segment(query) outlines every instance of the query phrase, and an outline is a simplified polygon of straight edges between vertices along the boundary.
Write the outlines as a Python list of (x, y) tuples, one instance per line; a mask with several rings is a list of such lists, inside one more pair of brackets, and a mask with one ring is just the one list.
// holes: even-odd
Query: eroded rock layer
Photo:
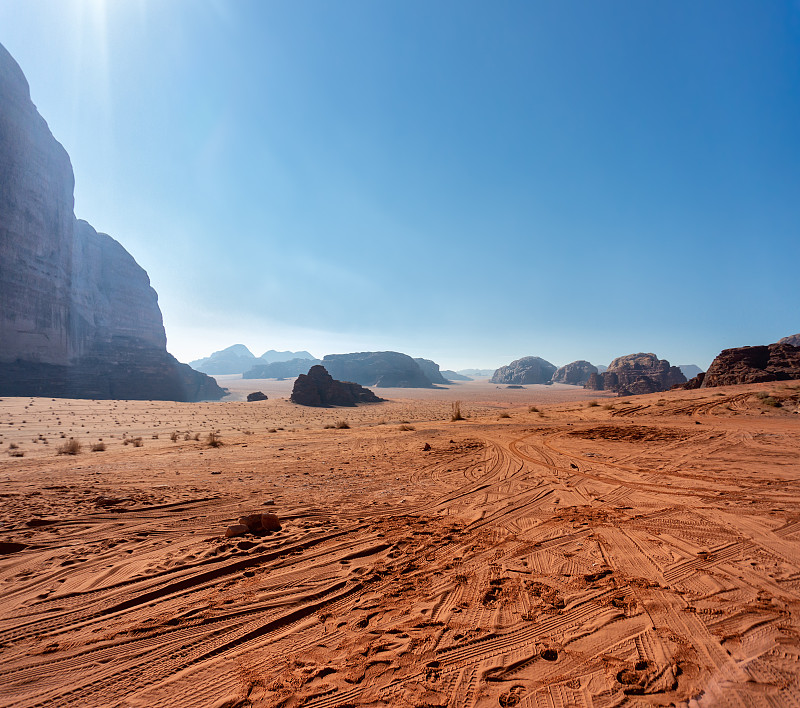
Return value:
[(688, 382), (687, 387), (691, 388), (767, 382), (783, 380), (800, 379), (800, 347), (779, 342), (768, 345), (734, 348), (723, 350), (714, 360), (705, 375)]
[(0, 394), (174, 400), (222, 397), (224, 392), (215, 381), (178, 362), (166, 352), (166, 336), (156, 295), (145, 272), (119, 243), (73, 215), (74, 178), (68, 154), (53, 136), (31, 100), (28, 84), (18, 64), (0, 44), (0, 302)]
[(660, 359), (653, 353), (637, 353), (615, 358), (604, 373), (591, 373), (585, 387), (586, 389), (612, 391), (622, 395), (635, 395), (653, 393), (667, 390), (675, 385), (686, 383), (686, 378), (678, 367), (670, 365), (669, 361)]
[(490, 380), (491, 383), (502, 384), (542, 384), (550, 382), (553, 375), (556, 371), (556, 366), (539, 357), (529, 356), (514, 361), (507, 365), (497, 369)]

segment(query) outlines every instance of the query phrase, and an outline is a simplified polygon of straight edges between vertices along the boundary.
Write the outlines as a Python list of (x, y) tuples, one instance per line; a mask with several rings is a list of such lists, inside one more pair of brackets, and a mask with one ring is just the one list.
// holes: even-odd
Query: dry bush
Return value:
[(538, 407), (531, 405), (533, 406), (529, 406), (528, 411), (530, 413), (539, 413), (540, 411), (538, 408)]
[(586, 403), (587, 407), (598, 407), (599, 405), (599, 403), (595, 400), (593, 400)]
[(76, 455), (80, 453), (82, 449), (82, 445), (76, 438), (70, 438), (67, 442), (57, 448), (57, 455)]
[(142, 447), (143, 445), (143, 441), (142, 437), (137, 437), (132, 439), (131, 440), (131, 444), (132, 443), (134, 447)]
[(465, 420), (462, 414), (461, 409), (461, 400), (451, 403), (451, 421), (453, 422), (458, 421)]
[(18, 444), (11, 442), (13, 443), (9, 443), (9, 450), (14, 450), (19, 448)]
[(177, 441), (179, 436), (178, 432), (172, 432), (170, 436), (170, 440), (173, 442), (175, 442)]
[(499, 418), (511, 418), (511, 415), (507, 412), (503, 412), (499, 414)]
[(90, 450), (93, 452), (105, 451), (106, 447), (105, 443), (101, 442), (97, 442), (97, 443), (92, 444)]
[(349, 429), (350, 427), (349, 423), (344, 419), (337, 421), (336, 425), (336, 429)]
[(209, 433), (208, 437), (206, 442), (209, 447), (213, 447), (215, 448), (220, 447), (224, 444), (221, 440), (220, 435), (215, 431)]
[(399, 430), (402, 431), (412, 431), (416, 430), (414, 426), (405, 424), (403, 424), (399, 426)]

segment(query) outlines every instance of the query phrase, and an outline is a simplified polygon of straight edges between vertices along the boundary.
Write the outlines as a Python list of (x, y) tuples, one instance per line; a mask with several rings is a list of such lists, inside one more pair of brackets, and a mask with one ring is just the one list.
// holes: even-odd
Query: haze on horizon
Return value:
[(581, 357), (600, 364), (634, 351), (652, 351), (674, 363), (707, 365), (725, 347), (768, 343), (799, 330), (800, 190), (800, 7), (797, 2), (560, 3), (390, 2), (307, 3), (209, 0), (4, 0), (0, 5), (0, 41), (23, 67), (37, 107), (71, 157), (75, 173), (76, 214), (121, 242), (147, 271), (159, 297), (172, 353), (187, 362), (241, 341), (258, 355), (267, 349), (308, 350), (314, 354), (389, 349), (434, 359), (444, 368), (495, 367), (530, 353), (560, 365)]

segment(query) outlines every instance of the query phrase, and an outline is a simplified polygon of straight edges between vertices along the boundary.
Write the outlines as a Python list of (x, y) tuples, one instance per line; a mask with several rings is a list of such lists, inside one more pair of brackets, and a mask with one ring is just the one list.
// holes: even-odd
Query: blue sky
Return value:
[(524, 355), (539, 355), (559, 365), (582, 357), (598, 364), (634, 351), (652, 351), (674, 363), (708, 364), (722, 348), (771, 342), (800, 330), (800, 2), (676, 1), (671, 2), (526, 0), (515, 2), (424, 1), (0, 0), (0, 41), (22, 65), (38, 108), (71, 156), (76, 178), (76, 214), (121, 242), (148, 272), (160, 298), (170, 349), (184, 362), (240, 341), (259, 354), (266, 349), (307, 349), (315, 354), (386, 348), (435, 359), (445, 368), (494, 367)]

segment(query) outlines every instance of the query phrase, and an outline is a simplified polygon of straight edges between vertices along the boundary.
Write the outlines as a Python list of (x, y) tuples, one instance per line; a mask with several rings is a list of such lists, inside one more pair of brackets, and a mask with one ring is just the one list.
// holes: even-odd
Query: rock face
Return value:
[(265, 364), (259, 364), (254, 366), (243, 373), (242, 378), (247, 379), (276, 378), (293, 378), (307, 371), (310, 366), (321, 363), (319, 360), (313, 359), (296, 358), (288, 361), (276, 362)]
[(775, 344), (727, 349), (722, 351), (714, 360), (698, 385), (694, 378), (686, 387), (712, 387), (735, 384), (756, 383), (796, 379), (800, 379), (800, 347), (780, 342)]
[(789, 344), (793, 346), (800, 347), (800, 333), (792, 335), (783, 338), (778, 341), (778, 344)]
[(541, 384), (549, 382), (556, 371), (556, 367), (549, 362), (538, 357), (530, 356), (513, 361), (509, 365), (498, 368), (490, 379), (490, 383), (503, 384)]
[(155, 291), (151, 288), (147, 274), (118, 242), (73, 216), (74, 179), (69, 158), (31, 102), (27, 80), (10, 54), (0, 44), (0, 303), (0, 394), (110, 398), (189, 400), (222, 397), (226, 393), (207, 377), (176, 361), (166, 350), (166, 337)]
[(294, 403), (307, 406), (323, 407), (334, 406), (354, 406), (360, 403), (375, 403), (384, 401), (371, 391), (355, 383), (335, 380), (322, 365), (314, 365), (309, 369), (308, 374), (301, 374), (296, 379), (290, 399)]
[(604, 373), (591, 374), (585, 388), (593, 390), (602, 390), (613, 391), (621, 395), (637, 395), (664, 391), (677, 384), (685, 383), (686, 379), (678, 367), (673, 366), (666, 360), (661, 360), (651, 353), (638, 353), (615, 358)]
[(421, 358), (414, 358), (414, 360), (419, 366), (422, 371), (429, 381), (435, 384), (445, 384), (449, 383), (447, 379), (442, 376), (439, 365), (434, 362), (434, 361)]
[(192, 361), (189, 365), (193, 368), (204, 373), (212, 375), (241, 374), (252, 367), (258, 361), (246, 346), (240, 344), (236, 344), (224, 349), (213, 353), (208, 357)]
[(557, 369), (552, 378), (553, 383), (561, 383), (573, 385), (583, 385), (587, 383), (591, 374), (597, 374), (599, 369), (586, 360), (579, 360), (570, 363)]
[(432, 388), (432, 382), (427, 378), (417, 362), (407, 355), (396, 352), (362, 352), (357, 353), (326, 355), (321, 362), (335, 379), (355, 382), (364, 386), (420, 388)]

